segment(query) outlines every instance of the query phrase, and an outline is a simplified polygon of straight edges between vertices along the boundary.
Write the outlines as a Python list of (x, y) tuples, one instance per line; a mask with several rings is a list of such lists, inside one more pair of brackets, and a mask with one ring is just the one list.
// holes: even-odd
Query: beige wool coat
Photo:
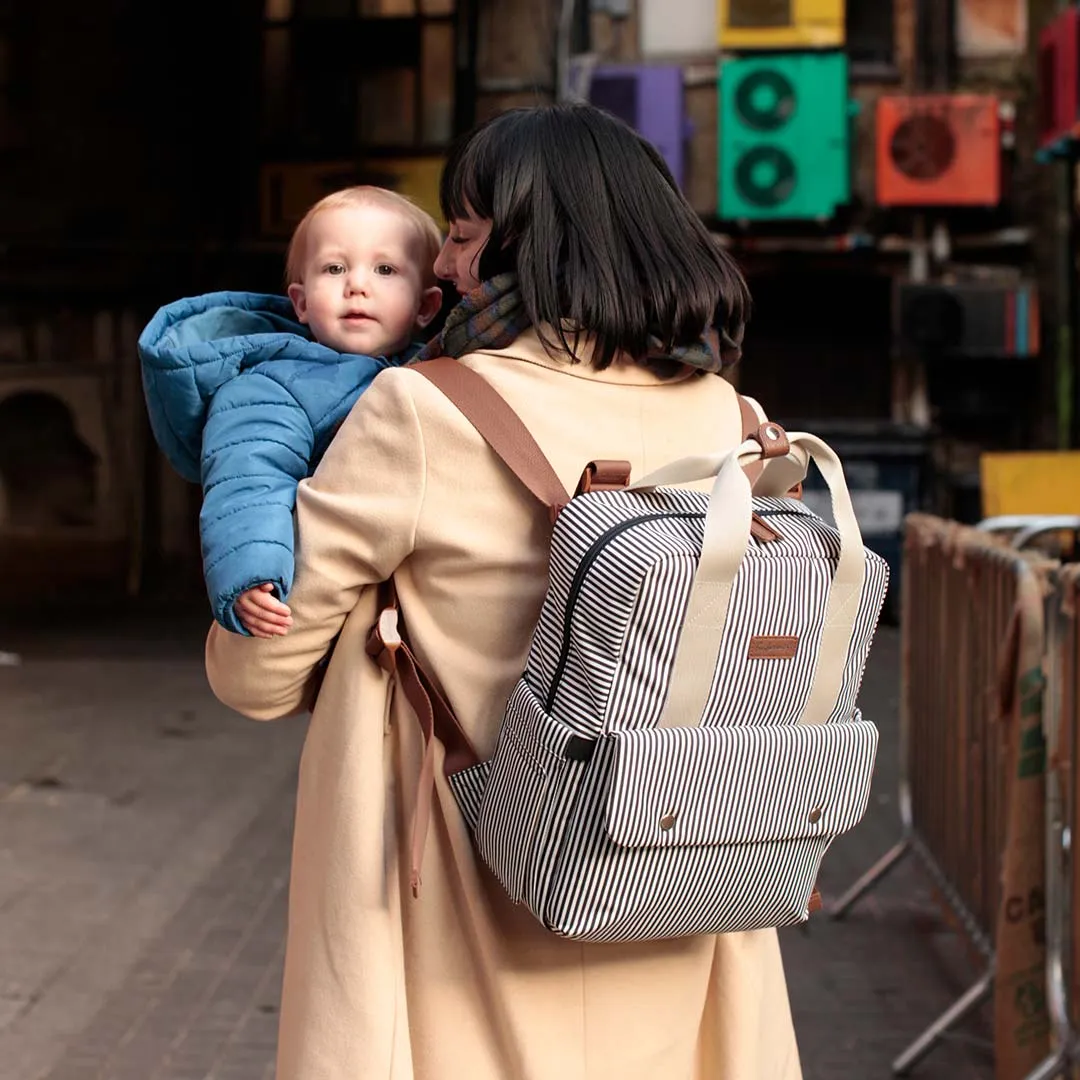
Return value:
[[(269, 642), (211, 628), (206, 671), (219, 699), (254, 719), (271, 720), (302, 711), (310, 678), (340, 632), (309, 727), (300, 767), (277, 1080), (798, 1080), (801, 1074), (776, 932), (768, 931), (629, 945), (584, 944), (558, 939), (508, 899), (478, 859), (440, 768), (419, 900), (409, 890), (409, 836), (423, 741), (416, 720), (363, 648), (376, 613), (373, 585), (393, 573), (414, 651), (442, 688), (481, 755), (493, 751), (505, 701), (522, 670), (545, 589), (550, 527), (545, 513), (446, 398), (415, 370), (382, 371), (349, 415), (312, 478), (300, 484), (296, 514), (298, 541), (292, 632)], [(521, 415), (570, 492), (591, 458), (628, 459), (637, 477), (676, 458), (733, 446), (741, 434), (739, 407), (731, 385), (717, 376), (691, 373), (663, 382), (641, 366), (621, 362), (603, 372), (548, 356), (531, 330), (506, 349), (473, 353), (460, 361), (483, 374)]]

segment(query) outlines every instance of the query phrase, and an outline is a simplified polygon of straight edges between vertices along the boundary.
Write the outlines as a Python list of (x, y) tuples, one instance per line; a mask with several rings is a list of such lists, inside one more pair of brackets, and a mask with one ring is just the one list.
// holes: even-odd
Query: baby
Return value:
[(139, 352), (152, 431), (169, 461), (185, 478), (203, 484), (200, 526), (204, 573), (215, 619), (228, 630), (265, 637), (286, 633), (292, 622), (285, 602), (293, 580), (293, 512), (298, 481), (311, 474), (343, 418), (381, 369), (409, 361), (421, 347), (416, 337), (437, 316), (443, 299), (432, 269), (442, 241), (435, 220), (407, 199), (382, 188), (363, 186), (332, 193), (314, 205), (297, 226), (287, 254), (288, 297), (223, 291), (177, 301), (161, 308), (139, 336)]

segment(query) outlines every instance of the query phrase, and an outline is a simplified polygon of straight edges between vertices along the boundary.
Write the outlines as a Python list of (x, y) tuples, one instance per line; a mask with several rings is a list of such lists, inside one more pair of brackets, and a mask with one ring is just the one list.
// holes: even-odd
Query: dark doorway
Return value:
[(838, 270), (802, 266), (797, 269), (757, 273), (748, 278), (754, 301), (753, 318), (747, 330), (739, 376), (739, 389), (758, 399), (769, 415), (782, 423), (794, 418), (887, 419), (890, 412), (891, 296), (892, 278), (866, 270)]
[(0, 529), (43, 530), (90, 526), (95, 523), (97, 496), (97, 456), (78, 435), (73, 417), (67, 405), (51, 394), (38, 391), (17, 393), (0, 402), (0, 483), (3, 489), (3, 507), (0, 513)]

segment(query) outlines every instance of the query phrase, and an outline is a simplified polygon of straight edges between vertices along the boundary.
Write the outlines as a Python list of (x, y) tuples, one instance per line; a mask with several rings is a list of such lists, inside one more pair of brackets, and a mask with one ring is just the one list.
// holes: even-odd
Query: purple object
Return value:
[(659, 150), (678, 184), (682, 188), (685, 174), (685, 142), (687, 127), (683, 97), (683, 74), (680, 66), (600, 65), (593, 70), (589, 90), (589, 102), (620, 118), (633, 127)]

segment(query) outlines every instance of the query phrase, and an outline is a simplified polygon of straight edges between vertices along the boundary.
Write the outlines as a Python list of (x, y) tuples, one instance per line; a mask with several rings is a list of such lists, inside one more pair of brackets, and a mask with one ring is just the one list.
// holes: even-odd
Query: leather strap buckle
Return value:
[(395, 606), (388, 606), (381, 611), (375, 624), (370, 631), (365, 649), (366, 653), (375, 659), (380, 668), (392, 675), (396, 670), (396, 652), (404, 645), (400, 634), (398, 610)]
[(381, 640), (384, 647), (393, 651), (402, 644), (399, 628), (398, 611), (396, 607), (387, 607), (381, 611), (375, 629)]
[(768, 459), (785, 456), (790, 452), (790, 443), (784, 428), (774, 422), (768, 421), (760, 425), (751, 437), (761, 445), (763, 459)]
[(589, 463), (584, 469), (575, 492), (575, 496), (599, 491), (622, 490), (628, 486), (631, 472), (630, 462), (619, 460), (598, 459)]

